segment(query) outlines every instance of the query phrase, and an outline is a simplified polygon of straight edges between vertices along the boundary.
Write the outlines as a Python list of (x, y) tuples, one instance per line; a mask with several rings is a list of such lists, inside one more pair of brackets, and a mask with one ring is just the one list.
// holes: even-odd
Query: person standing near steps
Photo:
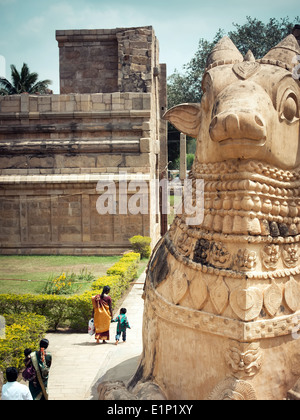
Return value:
[(110, 288), (109, 286), (105, 286), (102, 291), (101, 295), (97, 295), (92, 297), (93, 311), (92, 317), (94, 318), (95, 334), (95, 338), (99, 344), (100, 339), (104, 341), (102, 342), (106, 344), (106, 340), (109, 340), (109, 332), (111, 320), (113, 315), (112, 310), (112, 300), (110, 296), (109, 297)]

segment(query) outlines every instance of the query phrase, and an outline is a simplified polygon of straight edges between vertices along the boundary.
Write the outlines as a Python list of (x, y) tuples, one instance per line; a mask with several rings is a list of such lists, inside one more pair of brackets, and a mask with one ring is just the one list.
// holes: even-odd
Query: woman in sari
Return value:
[(48, 400), (47, 386), (48, 384), (49, 372), (52, 360), (52, 357), (50, 353), (45, 351), (48, 348), (49, 342), (47, 339), (42, 339), (40, 342), (40, 350), (31, 353), (30, 356), (31, 362), (35, 370), (35, 379), (29, 382), (29, 389), (31, 393), (33, 400)]
[(92, 297), (93, 309), (93, 314), (95, 330), (95, 338), (98, 344), (100, 340), (103, 340), (103, 343), (106, 343), (106, 340), (109, 340), (109, 332), (111, 320), (113, 315), (112, 312), (112, 301), (110, 296), (108, 295), (110, 291), (110, 286), (105, 286), (102, 291), (101, 295), (97, 295)]

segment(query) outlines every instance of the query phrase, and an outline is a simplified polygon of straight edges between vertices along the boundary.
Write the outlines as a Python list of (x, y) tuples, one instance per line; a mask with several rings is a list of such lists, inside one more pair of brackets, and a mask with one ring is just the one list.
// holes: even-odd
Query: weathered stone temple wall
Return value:
[[(128, 174), (127, 187), (131, 181), (147, 181), (159, 176), (166, 164), (166, 123), (160, 119), (166, 108), (166, 67), (158, 63), (158, 43), (152, 27), (114, 30), (68, 31), (57, 31), (60, 53), (61, 95), (30, 95), (26, 94), (0, 97), (0, 254), (115, 254), (128, 249), (128, 238), (136, 234), (152, 236), (154, 243), (160, 235), (160, 218), (151, 207), (150, 199), (148, 214), (119, 214), (117, 205), (115, 214), (99, 215), (96, 206), (98, 198), (106, 190), (97, 188), (98, 181), (108, 179), (115, 182), (117, 202), (120, 196), (118, 187), (121, 172)], [(128, 199), (135, 193), (131, 188)]]

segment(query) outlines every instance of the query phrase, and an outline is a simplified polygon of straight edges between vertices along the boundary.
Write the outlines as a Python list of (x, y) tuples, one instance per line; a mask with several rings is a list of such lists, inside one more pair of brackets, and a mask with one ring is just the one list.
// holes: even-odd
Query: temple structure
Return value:
[[(166, 109), (166, 66), (159, 64), (159, 50), (158, 41), (152, 27), (105, 30), (72, 30), (56, 32), (60, 58), (60, 94), (0, 96), (0, 254), (117, 254), (129, 248), (128, 238), (134, 235), (151, 236), (154, 245), (161, 233), (161, 220), (158, 202), (155, 210), (149, 198), (147, 212), (131, 214), (128, 208), (120, 214), (118, 207), (120, 173), (127, 174), (126, 185), (142, 180), (147, 183), (152, 179), (160, 177), (167, 164), (167, 123), (161, 119)], [(96, 201), (105, 190), (103, 186), (107, 180), (116, 184), (117, 200), (115, 214), (99, 214)], [(128, 193), (126, 204), (134, 193), (134, 187)], [(146, 188), (141, 193), (149, 197), (150, 189)]]

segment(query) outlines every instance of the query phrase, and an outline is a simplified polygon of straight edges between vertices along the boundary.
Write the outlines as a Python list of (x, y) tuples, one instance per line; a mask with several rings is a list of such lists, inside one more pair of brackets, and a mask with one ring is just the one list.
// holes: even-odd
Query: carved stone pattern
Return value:
[[(266, 272), (252, 271), (248, 271), (247, 275), (241, 272), (245, 270), (238, 271), (230, 270), (220, 267), (219, 268), (207, 265), (208, 254), (210, 246), (209, 239), (212, 239), (212, 235), (208, 234), (207, 239), (205, 234), (203, 239), (198, 241), (195, 247), (194, 252), (193, 260), (186, 258), (180, 253), (167, 235), (164, 238), (167, 248), (174, 257), (183, 264), (197, 271), (201, 271), (205, 273), (214, 274), (218, 277), (220, 275), (235, 278), (246, 279), (246, 275), (248, 279), (268, 279), (281, 278), (289, 276), (300, 275), (300, 267), (298, 266), (293, 268), (279, 269), (275, 271)], [(241, 259), (241, 263), (237, 263), (243, 265), (242, 259), (239, 255)], [(220, 239), (219, 234), (216, 238)], [(223, 236), (223, 240), (227, 239)]]
[(240, 289), (238, 288), (231, 292), (230, 297), (230, 304), (233, 310), (238, 317), (244, 321), (251, 321), (259, 316), (263, 305), (263, 297), (262, 293), (259, 288), (251, 287), (246, 289)]
[(210, 242), (204, 239), (200, 239), (196, 244), (194, 251), (194, 256), (193, 261), (199, 263), (213, 267), (228, 268), (233, 264), (239, 270), (244, 271), (251, 270), (255, 269), (257, 257), (254, 251), (243, 250), (239, 250), (237, 256), (232, 256), (228, 251), (226, 247), (220, 242)]
[(231, 378), (227, 378), (217, 385), (210, 395), (208, 399), (211, 400), (257, 400), (256, 392), (251, 384), (245, 381), (239, 380), (235, 378)]
[(263, 248), (262, 253), (262, 260), (263, 264), (267, 269), (271, 269), (272, 270), (276, 269), (280, 257), (279, 246), (277, 245), (267, 245)]
[(235, 265), (239, 271), (240, 270), (245, 271), (249, 270), (253, 270), (256, 266), (257, 262), (257, 256), (255, 251), (251, 251), (247, 249), (243, 249), (245, 250), (240, 249), (236, 257), (235, 261)]
[(298, 244), (290, 244), (283, 246), (282, 253), (282, 258), (285, 265), (290, 268), (292, 267), (296, 267), (298, 263), (299, 259), (299, 255), (300, 251), (299, 252)]
[(177, 245), (182, 255), (183, 255), (186, 257), (190, 256), (193, 246), (193, 238), (192, 238), (186, 233), (182, 232), (179, 237), (177, 241)]
[(209, 289), (210, 297), (217, 314), (222, 314), (228, 305), (229, 301), (229, 290), (227, 286), (224, 281), (224, 278), (221, 276), (219, 276), (216, 281)]
[(190, 293), (192, 300), (194, 309), (201, 310), (203, 307), (208, 297), (208, 291), (207, 286), (204, 280), (200, 277), (195, 279), (191, 282), (190, 289)]
[(274, 317), (278, 311), (281, 305), (282, 301), (282, 291), (280, 287), (273, 282), (264, 292), (264, 306), (267, 312), (270, 316)]
[(292, 277), (291, 276), (289, 281), (285, 286), (285, 293), (284, 291), (285, 300), (288, 306), (292, 312), (295, 312), (299, 309), (300, 305), (300, 284)]
[(180, 301), (185, 295), (188, 289), (188, 283), (185, 274), (181, 275), (178, 273), (174, 272), (172, 276), (171, 288), (172, 292), (172, 299), (175, 304), (178, 304)]
[(187, 325), (191, 328), (198, 329), (202, 331), (221, 336), (225, 336), (234, 340), (243, 341), (251, 341), (263, 338), (270, 338), (276, 336), (281, 336), (290, 335), (299, 324), (297, 313), (280, 317), (274, 323), (274, 319), (268, 319), (244, 323), (244, 322), (234, 319), (204, 312), (194, 309), (181, 306), (177, 306), (169, 302), (160, 295), (153, 287), (151, 278), (152, 276), (151, 272), (147, 272), (150, 279), (151, 280), (147, 283), (145, 293), (148, 297), (148, 302), (157, 316), (164, 319), (174, 325)]
[(232, 341), (228, 350), (225, 355), (225, 359), (227, 363), (230, 367), (232, 371), (233, 376), (239, 379), (255, 376), (261, 368), (262, 362), (262, 354), (259, 343), (240, 343), (236, 341)]

